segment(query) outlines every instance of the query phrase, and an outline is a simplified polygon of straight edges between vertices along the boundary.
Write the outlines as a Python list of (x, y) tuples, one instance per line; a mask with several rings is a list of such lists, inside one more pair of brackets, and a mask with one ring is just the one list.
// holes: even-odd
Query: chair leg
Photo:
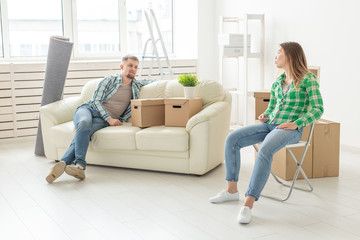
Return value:
[[(290, 188), (288, 193), (286, 197), (285, 198), (281, 198), (262, 194), (261, 196), (275, 200), (281, 201), (285, 201), (288, 200), (294, 188), (300, 190), (310, 192), (314, 191), (313, 190), (313, 188), (307, 176), (301, 167), (305, 157), (307, 148), (304, 152), (302, 158), (300, 162), (297, 162), (297, 161), (294, 155), (290, 149), (288, 147), (287, 151), (288, 150), (290, 154), (297, 166), (297, 169), (291, 184), (290, 185), (281, 180), (271, 171), (272, 176), (274, 177), (276, 181), (286, 187), (288, 187)], [(309, 188), (299, 187), (295, 186), (295, 183), (299, 174), (300, 170), (301, 172), (301, 173), (304, 178), (309, 186)], [(256, 146), (255, 148), (257, 150), (258, 150)]]
[(272, 177), (273, 176), (277, 182), (286, 187), (290, 188), (288, 193), (286, 197), (282, 198), (272, 196), (268, 195), (261, 194), (262, 197), (270, 198), (271, 199), (281, 201), (285, 201), (289, 199), (291, 195), (293, 189), (296, 189), (304, 191), (311, 192), (313, 191), (313, 188), (311, 184), (306, 175), (301, 168), (302, 167), (298, 167), (297, 173), (300, 169), (302, 173), (309, 186), (309, 188), (306, 188), (294, 186), (297, 179), (298, 174), (295, 174), (291, 184), (286, 184), (285, 181), (280, 180), (271, 170)]

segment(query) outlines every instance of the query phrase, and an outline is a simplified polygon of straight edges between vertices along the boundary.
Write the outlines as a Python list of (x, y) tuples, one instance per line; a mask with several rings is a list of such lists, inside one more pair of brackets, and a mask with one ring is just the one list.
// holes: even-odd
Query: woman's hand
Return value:
[(294, 122), (285, 122), (285, 123), (278, 125), (277, 128), (281, 129), (290, 130), (294, 130), (298, 128), (297, 124)]
[(122, 122), (118, 119), (110, 118), (106, 121), (108, 122), (110, 126), (118, 126), (122, 125)]
[(258, 118), (260, 122), (264, 123), (268, 121), (268, 116), (265, 114), (261, 114)]

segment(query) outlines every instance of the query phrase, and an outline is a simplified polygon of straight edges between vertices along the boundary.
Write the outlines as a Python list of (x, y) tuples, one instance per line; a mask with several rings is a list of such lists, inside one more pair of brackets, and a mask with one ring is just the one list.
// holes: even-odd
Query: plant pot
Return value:
[(194, 93), (195, 87), (184, 87), (184, 94), (185, 98), (194, 98)]

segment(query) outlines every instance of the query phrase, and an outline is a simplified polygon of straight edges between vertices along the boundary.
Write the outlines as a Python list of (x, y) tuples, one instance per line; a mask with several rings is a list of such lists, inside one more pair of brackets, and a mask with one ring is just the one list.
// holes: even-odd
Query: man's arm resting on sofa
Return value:
[(230, 104), (226, 102), (222, 101), (221, 102), (217, 102), (212, 104), (201, 111), (189, 119), (189, 120), (186, 126), (186, 129), (189, 133), (193, 127), (197, 124), (203, 122), (208, 121), (218, 115), (220, 115), (226, 112), (227, 109), (230, 108)]
[(73, 119), (73, 116), (78, 106), (79, 106), (84, 102), (82, 98), (80, 97), (72, 97), (57, 101), (41, 107), (40, 110), (41, 116), (43, 116), (47, 118), (55, 124), (53, 125), (55, 125), (70, 121)]

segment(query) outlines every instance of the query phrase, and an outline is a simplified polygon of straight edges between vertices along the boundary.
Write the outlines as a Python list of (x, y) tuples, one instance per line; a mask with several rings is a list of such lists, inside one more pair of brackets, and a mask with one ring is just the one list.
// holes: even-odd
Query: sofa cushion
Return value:
[(51, 127), (51, 134), (50, 132), (51, 141), (58, 147), (67, 148), (69, 147), (72, 140), (75, 135), (76, 130), (74, 126), (73, 121), (71, 121)]
[(164, 98), (164, 94), (166, 86), (168, 81), (163, 80), (159, 80), (159, 81), (154, 82), (144, 86), (141, 89), (139, 97), (140, 99), (155, 98)]
[(164, 97), (166, 98), (183, 97), (184, 97), (184, 89), (182, 85), (175, 79), (173, 80), (168, 80), (167, 83), (165, 90)]
[(81, 98), (86, 102), (92, 99), (93, 96), (95, 91), (98, 86), (98, 85), (102, 79), (95, 79), (97, 80), (92, 80), (87, 82), (84, 86), (81, 92)]
[(225, 95), (222, 85), (217, 82), (210, 80), (201, 80), (195, 89), (194, 94), (197, 97), (201, 97), (203, 102), (203, 106), (206, 107), (216, 102), (221, 101), (224, 99)]
[(92, 137), (91, 143), (92, 147), (95, 151), (100, 150), (118, 151), (119, 150), (136, 150), (135, 138), (135, 134), (141, 129), (137, 127), (131, 126), (131, 123), (125, 123), (121, 126), (112, 126), (106, 127), (95, 132)]
[[(91, 147), (95, 150), (136, 150), (135, 137), (135, 133), (140, 130), (140, 128), (131, 126), (131, 123), (125, 123), (121, 126), (112, 126), (101, 129), (94, 133), (91, 139)], [(51, 128), (51, 138), (57, 147), (68, 148), (76, 132), (73, 122), (74, 121), (70, 121), (65, 123), (57, 125)]]
[(136, 133), (136, 145), (139, 150), (144, 150), (165, 151), (187, 151), (189, 147), (189, 137), (187, 132), (185, 128), (181, 127), (174, 127), (157, 126), (153, 127), (146, 128), (141, 130)]
[[(195, 87), (194, 96), (197, 97), (201, 97), (203, 102), (203, 107), (206, 107), (210, 105), (215, 102), (221, 101), (224, 99), (225, 95), (224, 89), (223, 89), (222, 85), (214, 81), (210, 80), (203, 80), (198, 82), (200, 83)], [(183, 85), (179, 84), (177, 80), (170, 80), (167, 84), (165, 90), (165, 95), (164, 93), (165, 98), (182, 97), (184, 97), (184, 90)]]

